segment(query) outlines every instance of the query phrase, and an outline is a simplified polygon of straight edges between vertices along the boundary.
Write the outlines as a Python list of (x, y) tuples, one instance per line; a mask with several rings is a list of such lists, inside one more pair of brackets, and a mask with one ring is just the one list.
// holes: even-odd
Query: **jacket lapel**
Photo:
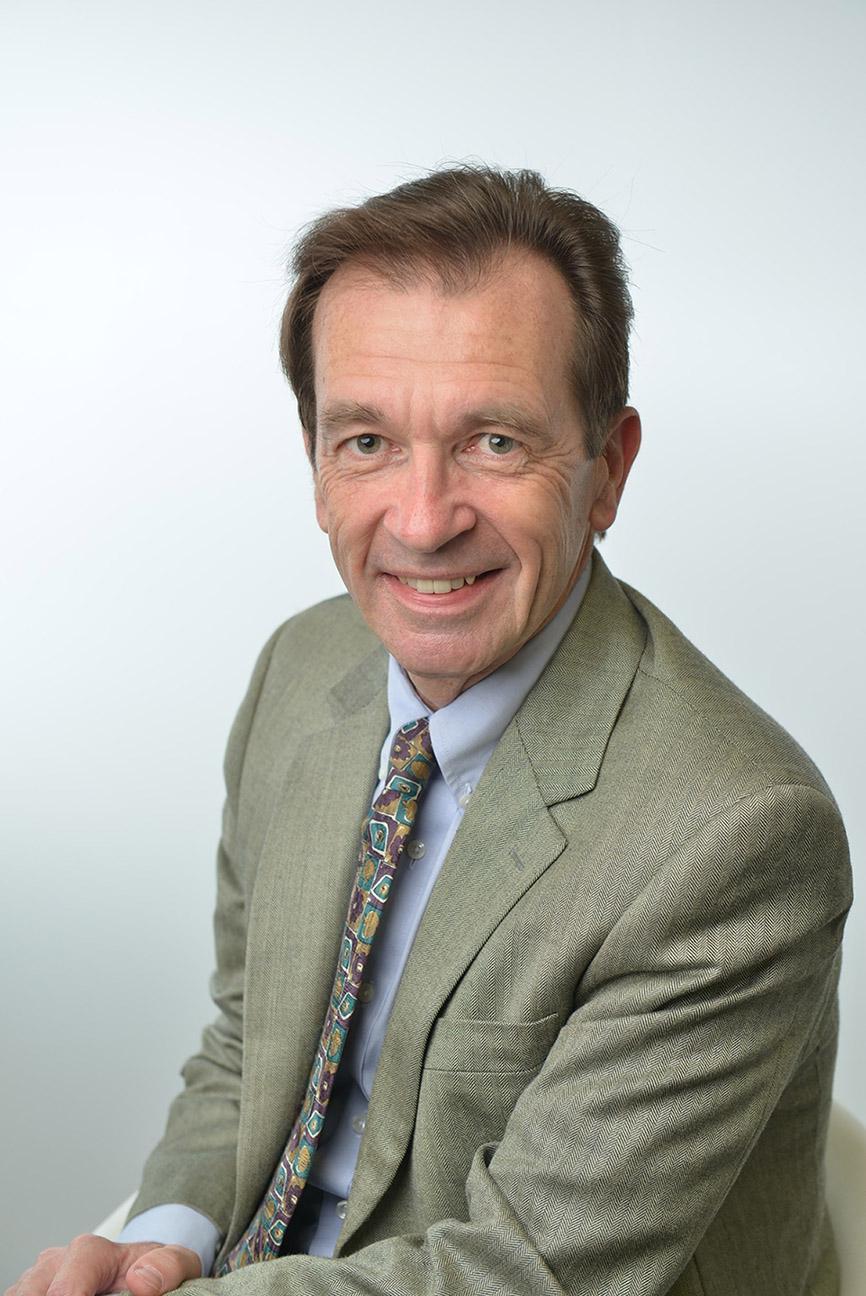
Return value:
[(498, 924), (563, 850), (567, 842), (547, 807), (586, 794), (594, 787), (610, 735), (638, 666), (645, 643), (645, 625), (596, 552), (591, 580), (579, 612), (555, 655), (507, 729), (488, 764), (437, 879), (411, 951), (389, 1021), (370, 1102), (367, 1137), (362, 1141), (347, 1217), (336, 1253), (340, 1254), (386, 1192), (408, 1148), (415, 1117), (424, 1054), (430, 1032), (450, 993)]

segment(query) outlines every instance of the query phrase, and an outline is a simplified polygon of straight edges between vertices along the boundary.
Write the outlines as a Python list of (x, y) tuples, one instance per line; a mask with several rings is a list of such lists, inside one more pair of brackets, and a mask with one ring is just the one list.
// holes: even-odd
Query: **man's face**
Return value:
[(373, 631), (406, 670), (420, 696), (432, 707), (442, 706), (513, 656), (562, 606), (590, 552), (593, 531), (609, 527), (640, 434), (636, 415), (625, 410), (615, 430), (613, 452), (589, 461), (568, 374), (575, 324), (568, 290), (560, 274), (539, 256), (514, 253), (478, 287), (453, 295), (420, 279), (408, 287), (396, 286), (361, 265), (344, 265), (326, 284), (316, 309), (313, 335), (318, 419), (315, 472), (317, 516), (347, 588)]

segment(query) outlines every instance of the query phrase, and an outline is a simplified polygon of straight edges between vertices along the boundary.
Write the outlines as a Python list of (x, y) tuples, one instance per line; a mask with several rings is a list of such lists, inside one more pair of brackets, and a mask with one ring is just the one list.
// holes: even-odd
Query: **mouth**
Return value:
[(440, 574), (436, 576), (411, 576), (386, 572), (382, 573), (394, 595), (408, 606), (431, 608), (438, 606), (457, 609), (472, 604), (501, 571), (501, 567), (471, 574)]
[(471, 586), (476, 582), (477, 575), (435, 578), (414, 578), (398, 576), (400, 583), (423, 594), (431, 594), (442, 595), (460, 589), (465, 585)]

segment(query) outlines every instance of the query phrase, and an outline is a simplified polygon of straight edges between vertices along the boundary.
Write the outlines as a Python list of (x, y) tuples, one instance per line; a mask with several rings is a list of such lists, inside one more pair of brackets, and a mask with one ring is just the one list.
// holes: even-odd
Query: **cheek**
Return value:
[(351, 510), (348, 506), (347, 493), (329, 465), (323, 465), (316, 476), (315, 485), (315, 505), (317, 520), (322, 530), (329, 534), (333, 542), (343, 528), (345, 519), (351, 516)]
[(580, 484), (570, 481), (566, 483), (551, 482), (531, 504), (527, 504), (518, 525), (522, 527), (525, 546), (533, 546), (539, 554), (542, 565), (549, 568), (572, 563), (582, 545), (587, 526), (589, 502)]
[(579, 548), (582, 543), (589, 525), (589, 515), (592, 504), (593, 492), (593, 483), (589, 473), (583, 473), (568, 483), (568, 488), (561, 497), (559, 511), (559, 524), (562, 535), (574, 546)]
[(316, 512), (319, 525), (327, 533), (334, 558), (342, 572), (349, 568), (356, 570), (364, 564), (376, 528), (377, 518), (375, 497), (371, 498), (365, 491), (352, 488), (348, 489), (335, 482), (330, 484), (321, 483), (316, 493)]
[(582, 494), (574, 490), (567, 496), (560, 493), (544, 515), (538, 513), (534, 533), (539, 568), (537, 578), (539, 597), (548, 597), (550, 590), (556, 593), (571, 577), (586, 541), (589, 526), (587, 503)]

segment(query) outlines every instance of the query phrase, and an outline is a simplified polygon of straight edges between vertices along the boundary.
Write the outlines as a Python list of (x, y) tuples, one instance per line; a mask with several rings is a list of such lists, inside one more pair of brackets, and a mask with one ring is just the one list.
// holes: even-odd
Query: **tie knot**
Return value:
[(389, 757), (390, 768), (415, 780), (421, 785), (425, 784), (433, 769), (435, 762), (429, 730), (429, 718), (425, 716), (400, 727), (395, 734)]

